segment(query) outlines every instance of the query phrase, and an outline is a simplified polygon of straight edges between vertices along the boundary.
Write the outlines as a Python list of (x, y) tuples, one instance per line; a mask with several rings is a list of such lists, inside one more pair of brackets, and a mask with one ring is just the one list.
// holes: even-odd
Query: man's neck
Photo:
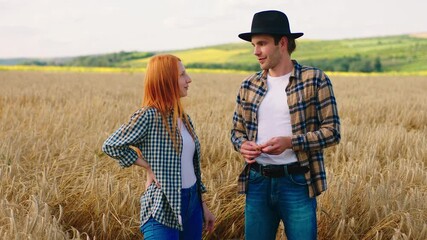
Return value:
[(268, 70), (268, 74), (273, 77), (279, 77), (285, 75), (289, 73), (293, 70), (293, 63), (290, 58), (288, 59), (287, 59), (276, 66), (275, 67)]

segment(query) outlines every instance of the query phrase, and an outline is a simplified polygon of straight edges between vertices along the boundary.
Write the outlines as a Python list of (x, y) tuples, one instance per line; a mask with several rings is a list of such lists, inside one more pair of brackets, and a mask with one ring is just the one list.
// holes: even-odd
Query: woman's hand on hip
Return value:
[(157, 188), (161, 188), (161, 186), (157, 179), (156, 178), (154, 173), (151, 168), (152, 167), (148, 167), (146, 170), (147, 175), (146, 175), (147, 177), (145, 187), (145, 189), (149, 189), (147, 188), (154, 182)]

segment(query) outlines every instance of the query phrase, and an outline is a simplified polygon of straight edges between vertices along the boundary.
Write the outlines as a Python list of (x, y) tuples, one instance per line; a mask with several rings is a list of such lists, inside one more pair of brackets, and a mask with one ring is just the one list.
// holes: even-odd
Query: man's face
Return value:
[(259, 62), (260, 66), (263, 70), (274, 69), (278, 65), (281, 60), (282, 56), (281, 56), (279, 44), (275, 45), (273, 36), (268, 35), (255, 35), (251, 37), (251, 42), (253, 46), (254, 50), (253, 54), (256, 56)]

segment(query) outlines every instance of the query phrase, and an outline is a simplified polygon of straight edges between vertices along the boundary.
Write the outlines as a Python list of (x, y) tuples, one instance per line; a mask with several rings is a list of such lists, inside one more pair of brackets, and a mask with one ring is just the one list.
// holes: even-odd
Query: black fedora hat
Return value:
[(254, 14), (252, 22), (251, 31), (252, 32), (242, 33), (237, 36), (242, 39), (246, 41), (250, 41), (253, 35), (265, 34), (274, 35), (285, 36), (290, 37), (295, 39), (301, 37), (304, 33), (291, 33), (287, 16), (282, 12), (274, 10), (267, 10), (269, 11), (264, 11)]

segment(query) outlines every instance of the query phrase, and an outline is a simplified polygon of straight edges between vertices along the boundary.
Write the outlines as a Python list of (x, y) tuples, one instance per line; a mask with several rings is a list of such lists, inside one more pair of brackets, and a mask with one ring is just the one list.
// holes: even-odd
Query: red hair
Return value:
[[(152, 107), (157, 109), (161, 113), (164, 123), (175, 146), (176, 144), (177, 119), (181, 118), (183, 122), (186, 126), (189, 132), (193, 135), (191, 128), (189, 128), (189, 123), (180, 100), (180, 93), (178, 81), (179, 77), (179, 72), (178, 63), (182, 61), (176, 56), (168, 54), (164, 54), (160, 55), (157, 55), (151, 58), (148, 64), (144, 81), (144, 89), (142, 107)], [(169, 128), (169, 124), (167, 124), (166, 117), (173, 113), (173, 122), (172, 129)]]

